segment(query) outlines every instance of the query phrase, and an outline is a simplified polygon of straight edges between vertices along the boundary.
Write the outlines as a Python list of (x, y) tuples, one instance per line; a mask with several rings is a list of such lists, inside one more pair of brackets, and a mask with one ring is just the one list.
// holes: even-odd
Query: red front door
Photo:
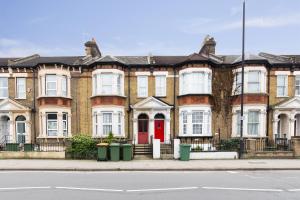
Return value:
[(160, 139), (160, 142), (164, 142), (164, 120), (155, 120), (155, 133), (154, 135), (155, 139)]
[(148, 120), (146, 119), (142, 119), (138, 120), (138, 144), (146, 144), (150, 143), (148, 141)]

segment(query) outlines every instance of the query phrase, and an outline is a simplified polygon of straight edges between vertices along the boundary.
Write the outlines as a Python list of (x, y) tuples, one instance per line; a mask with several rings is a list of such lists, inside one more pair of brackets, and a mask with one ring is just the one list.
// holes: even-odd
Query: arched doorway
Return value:
[(9, 117), (4, 115), (5, 116), (1, 116), (0, 119), (0, 138), (1, 142), (5, 141), (6, 140), (6, 136), (9, 135), (10, 130), (9, 132), (10, 119)]
[(156, 114), (154, 118), (155, 122), (154, 120), (154, 138), (156, 139), (160, 139), (160, 142), (164, 142), (165, 136), (165, 118), (163, 114)]
[(296, 114), (295, 117), (294, 132), (294, 136), (300, 136), (300, 114)]
[(278, 116), (278, 120), (277, 131), (276, 138), (286, 138), (288, 136), (289, 130), (289, 117), (285, 114), (281, 114)]
[(149, 127), (149, 117), (145, 114), (140, 114), (138, 117), (138, 144), (148, 144), (149, 142), (148, 143)]
[(26, 119), (24, 116), (17, 116), (16, 119), (16, 142), (19, 143), (25, 143), (25, 139), (26, 127), (25, 123)]

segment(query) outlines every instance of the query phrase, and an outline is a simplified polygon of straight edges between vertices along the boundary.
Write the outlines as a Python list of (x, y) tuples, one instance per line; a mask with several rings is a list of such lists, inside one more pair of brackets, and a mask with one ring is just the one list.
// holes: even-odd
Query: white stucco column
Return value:
[(46, 125), (46, 114), (45, 113), (41, 113), (41, 125), (40, 129), (41, 131), (40, 136), (45, 137), (47, 137), (47, 133), (45, 132), (47, 132)]
[(289, 121), (289, 132), (287, 136), (288, 139), (291, 139), (292, 136), (294, 136), (294, 128), (295, 120), (294, 115), (291, 115)]
[(72, 137), (72, 132), (71, 119), (71, 115), (72, 114), (68, 113), (68, 120), (67, 122), (68, 124), (67, 123), (68, 127), (67, 137)]
[(58, 113), (57, 116), (57, 120), (58, 124), (57, 122), (58, 127), (57, 128), (58, 132), (57, 136), (59, 137), (63, 137), (63, 125), (62, 118), (63, 120), (62, 115), (62, 113)]
[(170, 139), (171, 138), (170, 135), (170, 118), (166, 118), (165, 121), (165, 142), (163, 143), (170, 143), (171, 142)]
[(152, 115), (149, 120), (149, 130), (148, 139), (149, 143), (153, 142), (151, 140), (151, 135), (154, 140), (154, 119)]
[(279, 119), (278, 118), (276, 119), (277, 118), (273, 119), (272, 123), (273, 121), (273, 137), (275, 140), (275, 135), (278, 134), (277, 132)]
[(9, 128), (9, 138), (10, 142), (16, 142), (16, 135), (15, 124), (15, 120), (14, 116), (12, 112), (9, 112), (9, 116), (10, 120), (9, 123), (10, 121)]
[(68, 76), (67, 79), (67, 97), (70, 97), (71, 99), (71, 77)]
[(132, 121), (133, 121), (133, 137), (134, 141), (133, 142), (134, 144), (138, 144), (138, 121), (135, 117)]

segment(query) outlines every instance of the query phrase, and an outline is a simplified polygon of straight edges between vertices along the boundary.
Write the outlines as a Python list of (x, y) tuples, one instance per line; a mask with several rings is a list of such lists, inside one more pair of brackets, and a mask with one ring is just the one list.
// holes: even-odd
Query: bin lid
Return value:
[(190, 144), (180, 144), (180, 146), (189, 147), (192, 145)]
[(133, 145), (131, 144), (122, 144), (122, 146), (131, 147)]
[(108, 146), (110, 144), (106, 143), (101, 143), (97, 144), (97, 146)]
[(110, 146), (120, 146), (120, 144), (118, 143), (111, 143)]

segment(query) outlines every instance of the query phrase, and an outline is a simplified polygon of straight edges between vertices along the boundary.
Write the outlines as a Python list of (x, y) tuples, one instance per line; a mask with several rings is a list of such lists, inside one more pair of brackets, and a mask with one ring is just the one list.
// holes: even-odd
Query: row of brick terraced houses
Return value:
[[(79, 133), (89, 134), (96, 138), (105, 137), (111, 132), (117, 137), (127, 138), (137, 144), (145, 144), (150, 143), (152, 138), (160, 139), (164, 143), (168, 143), (172, 138), (181, 137), (214, 137), (219, 130), (221, 138), (239, 137), (240, 127), (241, 55), (215, 55), (216, 42), (212, 37), (206, 37), (200, 51), (186, 56), (103, 56), (94, 39), (85, 43), (86, 51), (86, 56), (62, 57), (42, 57), (38, 55), (18, 58), (0, 58), (0, 132), (1, 142), (5, 141), (35, 143), (39, 141), (63, 140)], [(300, 135), (300, 56), (282, 55), (275, 55), (264, 53), (257, 55), (246, 55), (245, 76), (245, 106), (244, 131), (243, 136), (247, 138), (267, 138), (284, 137), (289, 138)]]

